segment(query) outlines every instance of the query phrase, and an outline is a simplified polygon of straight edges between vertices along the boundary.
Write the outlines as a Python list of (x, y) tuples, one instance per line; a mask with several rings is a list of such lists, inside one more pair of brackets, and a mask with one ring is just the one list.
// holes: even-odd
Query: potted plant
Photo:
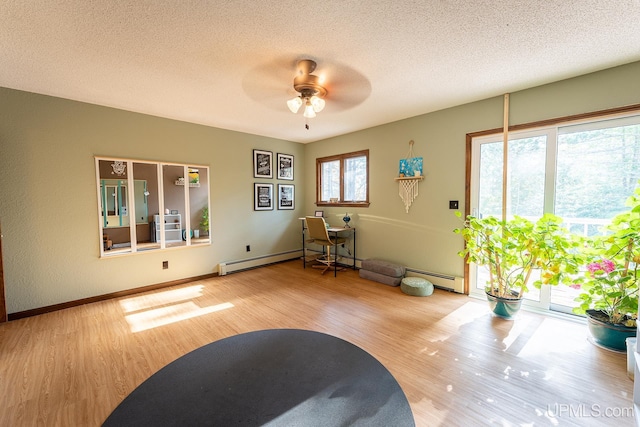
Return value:
[(202, 230), (204, 235), (208, 235), (209, 231), (209, 214), (208, 207), (203, 207), (202, 212), (200, 226)]
[[(536, 223), (519, 216), (504, 221), (492, 216), (481, 218), (469, 216), (464, 220), (464, 226), (453, 231), (462, 236), (465, 242), (465, 249), (457, 253), (469, 263), (474, 263), (487, 268), (489, 277), (486, 284), (485, 291), (491, 307), (495, 315), (508, 319), (512, 318), (520, 308), (523, 297), (531, 285), (539, 289), (543, 284), (552, 285), (570, 282), (570, 274), (578, 272), (579, 262), (574, 250), (577, 244), (566, 229), (561, 226), (562, 218), (551, 214), (544, 214)], [(534, 279), (534, 270), (540, 270), (539, 278)], [(457, 216), (462, 217), (458, 211)]]
[(605, 229), (605, 235), (584, 238), (581, 247), (583, 262), (586, 267), (571, 286), (583, 290), (575, 300), (581, 304), (573, 310), (578, 314), (586, 314), (590, 333), (595, 343), (613, 350), (624, 351), (626, 346), (626, 338), (636, 336), (636, 324), (638, 312), (638, 290), (640, 279), (640, 187), (628, 198), (627, 204), (631, 209), (614, 217), (611, 222)]

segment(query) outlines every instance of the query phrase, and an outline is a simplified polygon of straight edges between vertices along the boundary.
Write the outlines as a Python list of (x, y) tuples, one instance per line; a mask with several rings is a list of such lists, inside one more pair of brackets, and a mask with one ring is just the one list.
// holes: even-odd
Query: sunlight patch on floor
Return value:
[(201, 307), (191, 301), (153, 309), (127, 315), (125, 317), (130, 326), (132, 332), (138, 332), (174, 323), (219, 311), (234, 307), (232, 303), (224, 303), (206, 307)]
[(453, 335), (458, 333), (460, 328), (466, 324), (472, 323), (477, 319), (481, 317), (486, 316), (487, 312), (486, 307), (480, 304), (473, 302), (468, 302), (458, 308), (433, 324), (433, 330), (450, 331), (437, 336), (430, 341), (434, 342), (439, 341), (444, 341), (448, 339)]
[(168, 290), (150, 294), (142, 295), (124, 299), (120, 301), (120, 305), (125, 313), (129, 313), (147, 309), (163, 305), (172, 304), (178, 301), (190, 300), (202, 296), (203, 285), (195, 285), (193, 286), (183, 287), (176, 289)]
[(530, 328), (533, 323), (532, 319), (522, 317), (515, 320), (503, 320), (499, 319), (500, 322), (509, 322), (510, 324), (507, 334), (502, 340), (504, 347), (504, 351), (509, 350), (514, 343), (526, 330)]
[(531, 336), (527, 339), (526, 343), (519, 352), (518, 355), (522, 357), (535, 358), (549, 353), (564, 354), (575, 354), (591, 344), (587, 341), (587, 329), (585, 325), (550, 318), (546, 318), (540, 323)]

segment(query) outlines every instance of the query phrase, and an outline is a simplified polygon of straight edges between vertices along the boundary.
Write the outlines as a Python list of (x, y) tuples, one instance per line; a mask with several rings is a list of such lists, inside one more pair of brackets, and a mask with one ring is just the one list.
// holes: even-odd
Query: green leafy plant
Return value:
[[(465, 249), (457, 253), (467, 261), (488, 268), (489, 277), (485, 289), (488, 294), (502, 298), (522, 298), (531, 285), (539, 289), (543, 284), (554, 285), (561, 283), (570, 283), (572, 273), (578, 273), (580, 259), (575, 250), (578, 244), (568, 231), (561, 226), (562, 218), (551, 214), (544, 214), (536, 223), (522, 217), (516, 216), (506, 221), (490, 216), (479, 218), (469, 215), (464, 221), (464, 226), (453, 230), (464, 238)], [(539, 279), (532, 280), (534, 270), (540, 270)], [(463, 217), (460, 213), (456, 212), (457, 217)]]
[(588, 237), (583, 238), (580, 251), (584, 268), (570, 287), (583, 290), (576, 300), (581, 304), (573, 311), (583, 315), (589, 310), (595, 310), (604, 313), (606, 317), (604, 321), (614, 324), (623, 324), (627, 326), (636, 326), (638, 307), (638, 290), (640, 279), (640, 185), (626, 201), (630, 209), (614, 217), (611, 222), (605, 229), (606, 234), (602, 236)]
[(209, 232), (209, 212), (208, 207), (204, 207), (202, 210), (200, 226), (203, 232), (206, 234)]

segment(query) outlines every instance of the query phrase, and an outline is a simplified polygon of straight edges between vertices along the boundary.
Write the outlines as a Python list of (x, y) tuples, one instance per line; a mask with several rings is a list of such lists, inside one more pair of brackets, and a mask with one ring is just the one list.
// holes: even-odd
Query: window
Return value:
[(99, 232), (101, 244), (100, 257), (184, 246), (200, 245), (210, 243), (209, 235), (209, 200), (208, 167), (177, 164), (168, 164), (146, 161), (135, 161), (113, 158), (95, 158), (98, 198)]
[(369, 206), (368, 175), (368, 164), (369, 150), (361, 151), (326, 157), (316, 159), (317, 173), (317, 198), (316, 203), (319, 207), (323, 205), (338, 206)]
[[(574, 232), (591, 235), (599, 233), (601, 227), (617, 214), (625, 210), (625, 201), (632, 193), (640, 178), (640, 115), (624, 117), (595, 117), (579, 123), (569, 122), (509, 133), (508, 154), (507, 216), (518, 215), (534, 220), (550, 211), (563, 218), (566, 227)], [(501, 216), (503, 144), (501, 135), (488, 135), (472, 138), (471, 214)], [(575, 304), (574, 299), (579, 292), (565, 286), (534, 288), (525, 296), (525, 304), (543, 309), (570, 312)], [(486, 280), (481, 269), (470, 268), (470, 292), (482, 294)]]

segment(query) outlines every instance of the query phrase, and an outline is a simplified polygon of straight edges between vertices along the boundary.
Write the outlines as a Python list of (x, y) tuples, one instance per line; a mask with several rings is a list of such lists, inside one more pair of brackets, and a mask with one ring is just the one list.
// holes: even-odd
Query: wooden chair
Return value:
[[(336, 264), (337, 256), (337, 245), (344, 243), (347, 239), (340, 237), (331, 237), (328, 232), (326, 223), (322, 217), (317, 217), (307, 216), (305, 219), (309, 237), (315, 244), (322, 245), (325, 249), (325, 256), (315, 259), (323, 265), (314, 265), (311, 267), (323, 269), (322, 274), (332, 268), (335, 270), (343, 270), (343, 267), (338, 268)], [(334, 251), (333, 256), (331, 253), (331, 247), (334, 247)]]

